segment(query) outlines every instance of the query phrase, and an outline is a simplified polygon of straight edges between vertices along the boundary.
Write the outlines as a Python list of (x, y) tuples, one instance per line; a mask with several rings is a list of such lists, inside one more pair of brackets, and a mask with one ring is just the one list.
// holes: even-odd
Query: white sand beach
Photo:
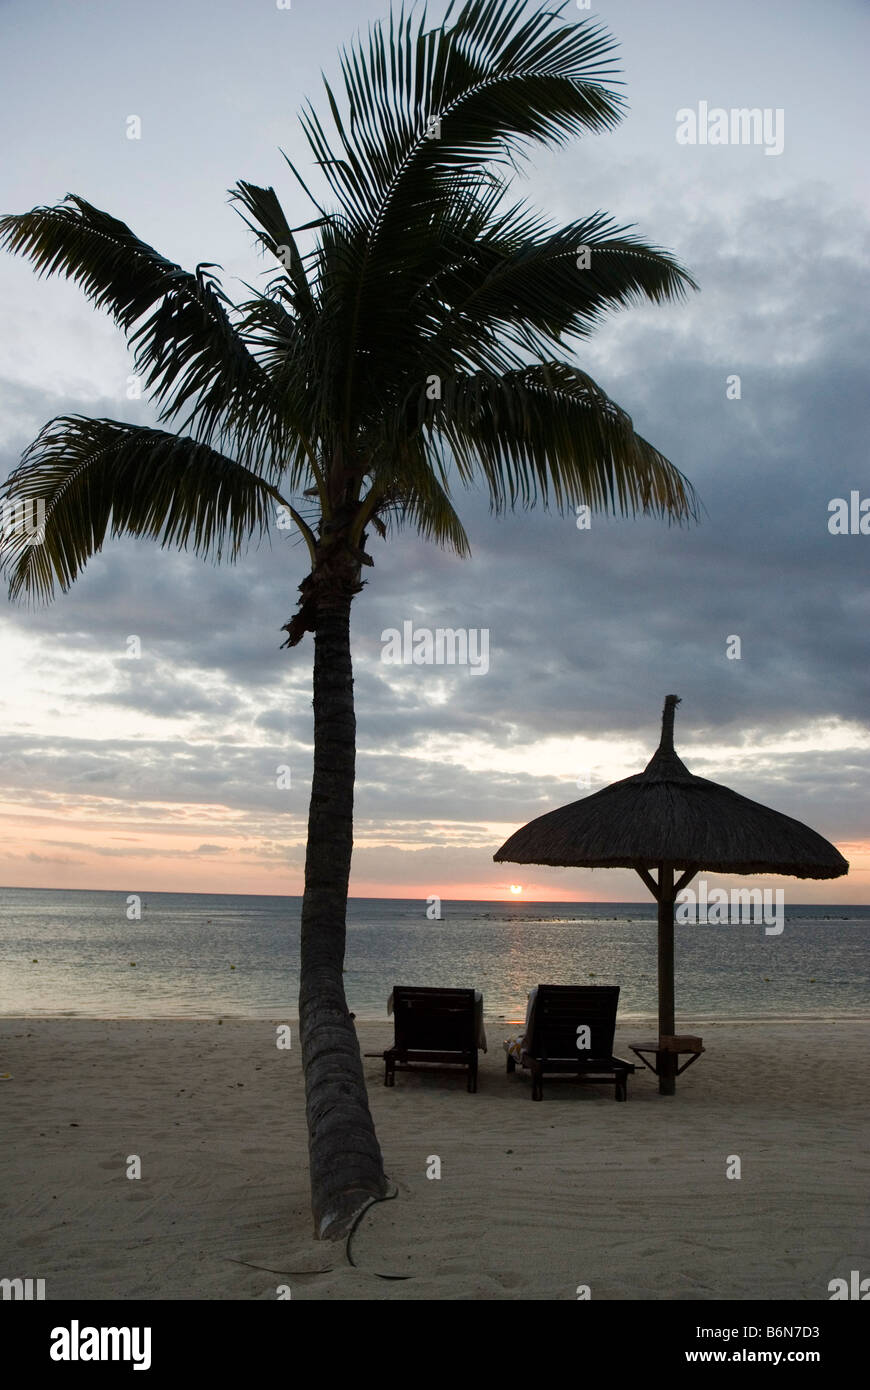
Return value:
[[(867, 1139), (870, 1021), (714, 1023), (701, 1028), (708, 1051), (679, 1080), (676, 1098), (659, 1097), (653, 1075), (639, 1071), (630, 1081), (628, 1104), (615, 1103), (611, 1089), (548, 1082), (542, 1104), (531, 1103), (528, 1077), (506, 1075), (500, 1040), (511, 1028), (488, 1018), (489, 1053), (481, 1057), (480, 1091), (469, 1096), (462, 1077), (405, 1072), (386, 1090), (381, 1062), (365, 1061), (375, 1123), (398, 1197), (369, 1209), (352, 1239), (350, 1265), (343, 1245), (322, 1245), (311, 1239), (302, 1077), (298, 1047), (277, 1049), (274, 1024), (250, 1021), (198, 1022), (1, 1019), (0, 1029), (0, 1110), (3, 1139), (0, 1167), (1, 1277), (43, 1278), (47, 1299), (275, 1299), (279, 1285), (288, 1285), (293, 1299), (462, 1300), (576, 1299), (578, 1286), (588, 1285), (593, 1300), (829, 1299), (828, 1280), (870, 1265)], [(380, 1050), (392, 1040), (391, 1023), (358, 1025), (363, 1052)], [(617, 1029), (617, 1055), (650, 1031), (633, 1023)], [(741, 1158), (741, 1178), (726, 1177), (729, 1155)], [(131, 1155), (141, 1158), (141, 1179), (126, 1177)], [(441, 1179), (426, 1178), (431, 1156), (441, 1159)]]

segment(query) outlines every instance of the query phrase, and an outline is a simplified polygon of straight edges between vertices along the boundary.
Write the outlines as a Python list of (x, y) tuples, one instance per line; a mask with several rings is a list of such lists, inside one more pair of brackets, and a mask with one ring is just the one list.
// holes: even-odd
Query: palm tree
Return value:
[(306, 224), (292, 228), (273, 189), (239, 181), (230, 198), (275, 266), (264, 289), (232, 303), (209, 263), (187, 272), (136, 237), (126, 225), (77, 196), (0, 220), (0, 241), (44, 274), (69, 277), (122, 328), (165, 429), (69, 415), (46, 424), (4, 486), (6, 501), (46, 500), (44, 542), (18, 537), (5, 551), (11, 598), (66, 591), (109, 534), (142, 536), (230, 561), (284, 509), (303, 536), (311, 563), (285, 646), (314, 633), (314, 756), (301, 929), (300, 1034), (306, 1085), (313, 1211), (318, 1236), (340, 1237), (369, 1202), (386, 1194), (386, 1180), (342, 980), (353, 811), (355, 724), (349, 627), (352, 600), (361, 588), (368, 533), (403, 524), (464, 556), (470, 548), (454, 504), (456, 488), (482, 478), (495, 511), (536, 501), (684, 520), (696, 515), (693, 490), (681, 473), (635, 431), (627, 414), (567, 358), (566, 339), (583, 339), (609, 307), (680, 298), (694, 283), (673, 259), (600, 213), (557, 227), (509, 193), (517, 158), (533, 145), (558, 146), (583, 132), (610, 129), (622, 117), (609, 34), (590, 20), (568, 23), (543, 5), (528, 14), (525, 0), (469, 0), (436, 27), (402, 12), (342, 53), (343, 106), (327, 84), (330, 136), (309, 103), (299, 119), (332, 201), (326, 209), (289, 164), (312, 209)]

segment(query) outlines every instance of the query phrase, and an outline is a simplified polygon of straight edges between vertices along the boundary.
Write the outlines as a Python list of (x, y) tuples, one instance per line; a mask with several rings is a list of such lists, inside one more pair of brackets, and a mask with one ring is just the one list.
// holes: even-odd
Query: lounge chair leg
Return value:
[(543, 1094), (543, 1076), (540, 1067), (533, 1066), (532, 1071), (532, 1101), (541, 1101)]
[(515, 1072), (516, 1068), (516, 1061), (512, 1055), (508, 1054), (507, 1059), (506, 1070), (508, 1074)]

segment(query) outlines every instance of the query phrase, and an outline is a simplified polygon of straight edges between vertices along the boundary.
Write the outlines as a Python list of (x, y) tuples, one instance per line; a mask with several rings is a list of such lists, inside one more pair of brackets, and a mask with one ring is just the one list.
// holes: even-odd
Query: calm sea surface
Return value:
[[(300, 898), (156, 893), (142, 895), (141, 920), (128, 920), (125, 893), (0, 888), (0, 1016), (279, 1018), (296, 1016)], [(349, 1005), (361, 1020), (386, 1019), (386, 997), (394, 984), (472, 986), (482, 990), (487, 1014), (522, 1017), (527, 989), (537, 983), (615, 983), (621, 985), (620, 1018), (653, 1015), (656, 1008), (656, 928), (654, 903), (503, 903), (443, 901), (441, 921), (428, 921), (423, 900), (355, 899), (349, 905), (345, 984)], [(870, 1016), (870, 906), (786, 906), (783, 934), (766, 935), (763, 925), (685, 925), (676, 927), (677, 1024), (717, 1017)]]

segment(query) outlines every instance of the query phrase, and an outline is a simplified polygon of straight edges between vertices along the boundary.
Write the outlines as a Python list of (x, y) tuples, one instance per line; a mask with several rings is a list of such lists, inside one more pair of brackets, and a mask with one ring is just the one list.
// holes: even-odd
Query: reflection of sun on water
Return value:
[(521, 894), (523, 890), (521, 885), (512, 884), (510, 887), (510, 892), (515, 895)]

